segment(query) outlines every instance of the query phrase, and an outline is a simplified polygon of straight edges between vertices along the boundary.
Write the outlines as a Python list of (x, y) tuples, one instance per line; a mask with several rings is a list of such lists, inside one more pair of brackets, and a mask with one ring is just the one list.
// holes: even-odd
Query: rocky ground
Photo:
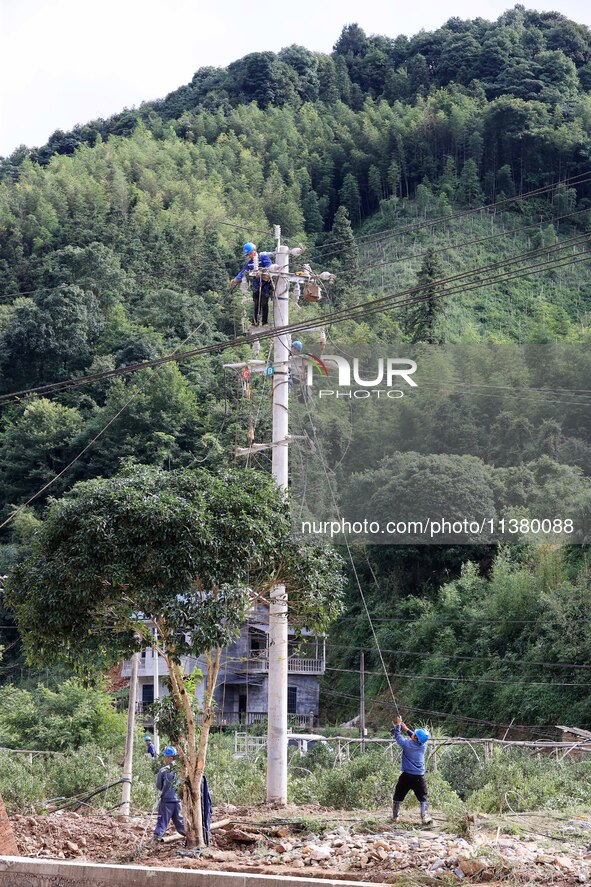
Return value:
[(362, 812), (325, 810), (315, 806), (274, 809), (266, 807), (240, 808), (228, 806), (217, 808), (211, 846), (197, 857), (184, 855), (183, 842), (170, 833), (164, 843), (152, 842), (153, 818), (133, 818), (128, 822), (120, 822), (114, 817), (94, 814), (56, 813), (43, 816), (14, 816), (10, 818), (23, 856), (109, 862), (267, 873), (271, 872), (387, 883), (477, 882), (584, 884), (591, 878), (591, 852), (586, 852), (591, 840), (591, 817), (571, 818), (551, 814), (496, 817), (478, 816), (457, 824), (457, 829), (436, 815), (433, 826), (419, 828), (417, 811), (408, 810), (399, 823), (388, 822), (387, 811)]

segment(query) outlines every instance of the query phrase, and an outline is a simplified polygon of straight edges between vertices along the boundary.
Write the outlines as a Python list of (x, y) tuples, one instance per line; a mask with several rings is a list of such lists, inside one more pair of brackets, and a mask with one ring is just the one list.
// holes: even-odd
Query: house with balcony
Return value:
[[(235, 642), (223, 650), (218, 683), (215, 693), (217, 724), (221, 727), (234, 724), (251, 725), (266, 721), (268, 708), (269, 635), (268, 610), (262, 606), (253, 610)], [(325, 672), (325, 637), (317, 638), (306, 632), (296, 634), (294, 628), (289, 629), (288, 692), (288, 713), (291, 726), (312, 729), (318, 722), (319, 700), (319, 676)], [(160, 697), (168, 694), (167, 681), (168, 671), (164, 660), (154, 654), (151, 648), (141, 653), (138, 675), (138, 711), (142, 712), (154, 701), (156, 686)], [(186, 672), (190, 673), (196, 668), (205, 670), (204, 659), (187, 657), (182, 661)], [(122, 677), (130, 677), (132, 663), (128, 660), (122, 664)], [(198, 683), (196, 693), (200, 693), (201, 687)]]

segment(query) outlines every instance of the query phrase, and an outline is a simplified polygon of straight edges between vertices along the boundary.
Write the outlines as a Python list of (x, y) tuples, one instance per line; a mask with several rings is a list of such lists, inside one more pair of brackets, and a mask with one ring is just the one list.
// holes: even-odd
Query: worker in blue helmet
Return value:
[[(429, 812), (427, 783), (425, 776), (425, 754), (428, 741), (430, 737), (429, 732), (423, 728), (412, 731), (403, 723), (402, 718), (398, 715), (393, 731), (396, 742), (402, 749), (401, 773), (394, 791), (393, 802), (393, 821), (398, 820), (400, 807), (409, 791), (413, 791), (420, 805), (421, 822), (426, 825), (432, 822)], [(408, 734), (408, 738), (402, 737), (402, 732)]]
[(146, 753), (150, 755), (153, 759), (157, 756), (156, 749), (151, 737), (147, 734), (144, 738), (144, 742), (146, 743)]
[(257, 271), (257, 275), (252, 278), (253, 313), (253, 322), (256, 327), (262, 322), (263, 326), (268, 326), (269, 302), (273, 289), (272, 280), (270, 274), (265, 274), (264, 269), (268, 268), (273, 264), (271, 256), (268, 252), (258, 253), (256, 245), (252, 242), (246, 242), (243, 247), (243, 253), (246, 258), (246, 262), (242, 269), (230, 282), (231, 287), (239, 284), (247, 273)]
[(156, 780), (156, 787), (161, 793), (156, 827), (154, 833), (155, 840), (161, 841), (171, 819), (178, 833), (185, 836), (186, 832), (182, 812), (181, 802), (177, 792), (179, 787), (179, 776), (176, 768), (177, 750), (172, 746), (167, 746), (164, 750), (164, 764), (157, 773)]

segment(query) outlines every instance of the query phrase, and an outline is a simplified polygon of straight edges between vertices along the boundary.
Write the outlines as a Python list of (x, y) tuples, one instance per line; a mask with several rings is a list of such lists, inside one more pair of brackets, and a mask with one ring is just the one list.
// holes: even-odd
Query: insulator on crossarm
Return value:
[(295, 282), (293, 286), (292, 292), (293, 298), (296, 304), (299, 304), (299, 300), (301, 295), (301, 286), (299, 282)]
[(324, 328), (321, 328), (319, 334), (320, 353), (323, 353), (326, 346), (327, 340), (326, 332)]
[(248, 291), (248, 282), (245, 275), (245, 277), (243, 277), (240, 283), (240, 290), (243, 295), (245, 295)]
[(254, 358), (257, 358), (260, 352), (260, 342), (258, 339), (253, 342), (252, 347), (252, 353)]
[(335, 279), (335, 275), (327, 271), (324, 271), (317, 275), (320, 280), (326, 281), (330, 283), (334, 283)]

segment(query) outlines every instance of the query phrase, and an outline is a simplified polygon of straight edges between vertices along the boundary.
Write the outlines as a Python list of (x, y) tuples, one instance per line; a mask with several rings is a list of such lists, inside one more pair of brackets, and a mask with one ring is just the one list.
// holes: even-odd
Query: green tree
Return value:
[(64, 681), (55, 691), (40, 685), (34, 690), (29, 691), (9, 685), (4, 687), (0, 696), (0, 734), (3, 744), (7, 743), (17, 748), (57, 751), (75, 749), (85, 744), (93, 743), (105, 749), (112, 749), (123, 744), (126, 728), (126, 715), (115, 711), (112, 696), (102, 689), (84, 686), (74, 679)]
[(436, 330), (436, 321), (442, 310), (442, 299), (438, 292), (438, 287), (430, 285), (442, 277), (442, 266), (438, 255), (434, 247), (429, 247), (424, 254), (420, 270), (417, 276), (417, 285), (424, 288), (414, 296), (418, 301), (416, 305), (407, 309), (404, 327), (407, 334), (413, 343), (422, 341), (433, 344), (438, 341)]
[(343, 184), (339, 192), (340, 201), (343, 206), (347, 209), (349, 216), (353, 223), (358, 223), (361, 218), (361, 200), (359, 188), (357, 180), (352, 173), (347, 173), (343, 181)]
[(457, 195), (461, 203), (468, 206), (475, 206), (482, 202), (483, 196), (479, 178), (477, 165), (474, 160), (469, 159), (464, 163), (458, 184)]
[(42, 487), (64, 468), (72, 451), (72, 446), (83, 425), (83, 418), (76, 409), (64, 406), (45, 399), (39, 399), (18, 407), (0, 437), (0, 486), (2, 493), (1, 500), (4, 506), (18, 504)]
[[(29, 658), (36, 661), (64, 660), (90, 677), (99, 669), (153, 644), (152, 626), (158, 627), (158, 650), (167, 663), (174, 705), (182, 725), (179, 751), (183, 769), (183, 789), (189, 846), (202, 845), (201, 784), (206, 762), (208, 737), (214, 718), (213, 695), (219, 671), (221, 648), (235, 638), (252, 603), (282, 582), (289, 591), (293, 619), (313, 630), (322, 631), (339, 608), (341, 582), (339, 557), (327, 548), (297, 546), (293, 541), (283, 493), (269, 475), (248, 471), (226, 471), (214, 476), (202, 471), (166, 472), (140, 467), (112, 480), (96, 480), (79, 484), (62, 499), (52, 503), (27, 558), (16, 568), (9, 583), (8, 604), (14, 609)], [(201, 727), (197, 725), (190, 699), (191, 676), (186, 676), (182, 661), (188, 655), (206, 660)]]

